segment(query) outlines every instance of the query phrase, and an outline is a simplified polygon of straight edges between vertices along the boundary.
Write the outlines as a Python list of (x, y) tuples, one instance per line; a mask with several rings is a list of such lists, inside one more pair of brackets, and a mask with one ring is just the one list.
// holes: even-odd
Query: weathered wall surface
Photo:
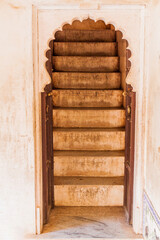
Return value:
[(146, 118), (145, 123), (142, 123), (144, 128), (146, 131), (146, 153), (144, 156), (144, 195), (143, 206), (144, 210), (143, 223), (143, 233), (146, 239), (156, 239), (160, 238), (160, 180), (160, 140), (159, 136), (160, 128), (160, 109), (159, 105), (160, 101), (160, 81), (159, 77), (160, 73), (160, 34), (159, 30), (160, 12), (160, 1), (154, 0), (152, 2), (148, 7), (148, 11), (145, 30), (148, 37), (145, 42), (145, 63), (148, 68), (147, 73), (144, 80), (146, 80), (146, 91), (144, 101), (147, 100), (146, 109)]
[(1, 34), (0, 41), (0, 54), (1, 58), (0, 63), (0, 240), (8, 239), (12, 240), (23, 239), (22, 235), (29, 233), (34, 233), (35, 229), (35, 215), (34, 166), (34, 145), (33, 122), (33, 89), (32, 66), (32, 22), (31, 8), (14, 3), (14, 1), (0, 1), (0, 30)]
[(149, 40), (148, 44), (149, 48), (149, 61), (148, 84), (149, 82), (148, 89), (148, 105), (147, 103), (148, 116), (147, 129), (148, 127), (147, 139), (146, 164), (145, 179), (145, 188), (146, 192), (159, 216), (160, 216), (160, 135), (159, 137), (160, 129), (160, 33), (159, 29), (160, 25), (160, 1), (153, 0), (152, 4), (149, 10), (150, 22), (148, 32), (149, 36)]
[[(0, 138), (0, 240), (8, 239), (22, 240), (24, 235), (34, 234), (36, 230), (35, 203), (35, 137), (35, 126), (34, 85), (33, 69), (32, 48), (32, 4), (59, 4), (70, 5), (79, 4), (79, 8), (95, 9), (96, 4), (112, 4), (114, 0), (94, 0), (96, 1), (72, 0), (54, 0), (50, 1), (32, 0), (0, 0), (0, 30), (1, 34), (0, 41), (0, 53), (1, 57), (0, 64)], [(145, 189), (159, 215), (160, 215), (160, 183), (159, 179), (160, 159), (160, 140), (159, 136), (160, 128), (160, 112), (159, 108), (160, 96), (160, 82), (159, 78), (160, 72), (160, 35), (159, 30), (160, 2), (156, 0), (151, 1), (147, 0), (137, 0), (133, 1), (127, 0), (115, 0), (114, 4), (150, 4), (148, 5), (149, 15), (148, 20), (150, 24), (149, 39), (145, 46), (149, 45), (149, 62), (146, 58), (146, 64), (149, 64), (148, 79), (149, 83), (148, 87), (149, 91), (148, 96), (148, 128), (145, 126), (148, 130), (147, 135), (147, 150), (145, 166)]]

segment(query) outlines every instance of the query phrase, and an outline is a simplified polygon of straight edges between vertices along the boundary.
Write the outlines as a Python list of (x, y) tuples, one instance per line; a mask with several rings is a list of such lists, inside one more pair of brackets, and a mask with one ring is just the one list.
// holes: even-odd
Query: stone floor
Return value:
[(114, 239), (142, 239), (142, 235), (136, 235), (133, 231), (131, 226), (127, 224), (123, 208), (119, 207), (56, 207), (51, 213), (49, 221), (44, 227), (43, 234), (36, 236), (36, 239), (69, 239), (74, 238), (74, 239), (78, 238), (89, 239), (93, 238)]

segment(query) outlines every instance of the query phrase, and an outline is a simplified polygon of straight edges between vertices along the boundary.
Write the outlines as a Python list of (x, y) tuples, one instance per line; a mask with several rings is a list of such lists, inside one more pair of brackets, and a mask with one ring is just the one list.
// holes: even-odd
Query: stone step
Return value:
[(119, 69), (119, 57), (108, 57), (96, 56), (92, 57), (84, 56), (53, 56), (53, 67), (54, 71), (67, 72), (117, 72)]
[(113, 177), (124, 176), (124, 151), (116, 151), (112, 152), (112, 151), (107, 152), (103, 151), (91, 151), (93, 152), (87, 151), (89, 152), (81, 151), (54, 151), (54, 176), (84, 176), (93, 177), (91, 176), (98, 177)]
[(124, 181), (123, 177), (104, 178), (100, 177), (101, 178), (93, 177), (54, 177), (54, 196), (55, 206), (122, 206), (123, 204)]
[(54, 90), (52, 91), (53, 101), (53, 105), (56, 107), (122, 107), (122, 95), (123, 91), (121, 90)]
[(98, 151), (103, 150), (101, 151), (114, 150), (124, 150), (125, 148), (125, 133), (124, 128), (102, 129), (68, 129), (58, 128), (53, 130), (53, 149), (56, 150), (85, 150), (90, 151), (94, 150)]
[(58, 109), (53, 109), (53, 127), (72, 128), (105, 128), (124, 127), (125, 125), (125, 109), (119, 108), (120, 109), (114, 108), (56, 108)]
[(73, 89), (116, 89), (120, 88), (120, 86), (121, 76), (119, 72), (107, 73), (89, 73), (71, 72), (53, 72), (52, 76), (53, 78), (53, 82), (54, 88), (63, 88), (68, 89), (66, 88)]
[(54, 56), (116, 56), (117, 54), (117, 43), (115, 42), (92, 42), (54, 42)]
[(70, 30), (57, 31), (55, 34), (55, 41), (62, 42), (111, 42), (116, 41), (116, 34), (114, 30), (108, 30), (104, 29), (106, 30)]

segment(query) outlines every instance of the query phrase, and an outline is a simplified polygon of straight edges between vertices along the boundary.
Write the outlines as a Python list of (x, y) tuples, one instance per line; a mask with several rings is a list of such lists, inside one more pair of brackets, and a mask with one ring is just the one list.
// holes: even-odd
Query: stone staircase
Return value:
[(53, 66), (54, 70), (53, 75), (53, 82), (54, 88), (52, 93), (53, 99), (53, 138), (54, 160), (54, 198), (55, 206), (123, 206), (124, 188), (124, 161), (125, 139), (125, 111), (123, 107), (123, 103), (121, 85), (121, 76), (119, 70), (119, 59), (117, 51), (116, 31), (108, 29), (84, 30), (73, 30), (68, 30), (58, 31), (55, 36), (54, 47)]

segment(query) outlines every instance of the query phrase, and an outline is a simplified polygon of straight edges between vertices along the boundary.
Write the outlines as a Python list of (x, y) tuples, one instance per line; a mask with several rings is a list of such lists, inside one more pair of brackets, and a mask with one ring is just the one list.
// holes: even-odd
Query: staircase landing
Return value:
[(72, 238), (76, 239), (80, 238), (87, 239), (99, 238), (108, 239), (142, 239), (142, 236), (134, 233), (132, 228), (126, 221), (123, 207), (56, 207), (52, 210), (48, 224), (44, 225), (44, 230), (42, 234), (37, 236), (36, 238), (41, 239), (72, 239)]

